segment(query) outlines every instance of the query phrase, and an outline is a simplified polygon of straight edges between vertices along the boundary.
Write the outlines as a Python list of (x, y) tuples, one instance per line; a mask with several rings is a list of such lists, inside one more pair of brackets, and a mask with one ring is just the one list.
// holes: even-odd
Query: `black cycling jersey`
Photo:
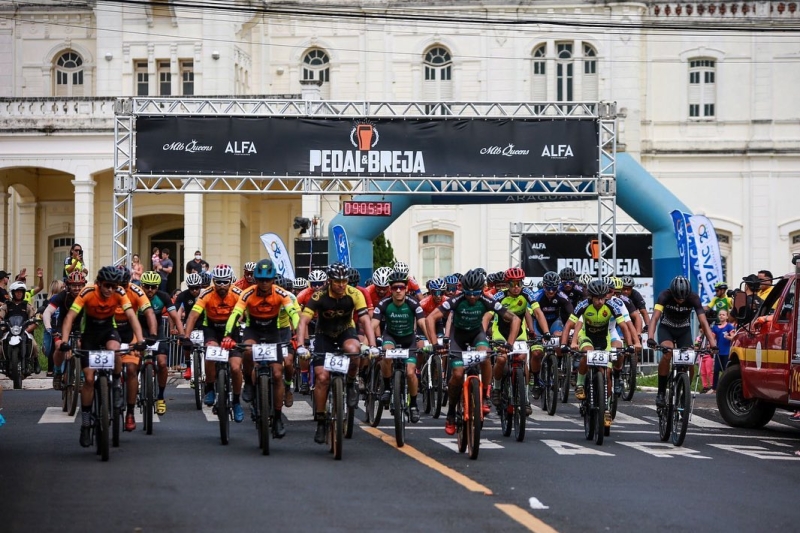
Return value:
[(676, 302), (672, 295), (671, 291), (668, 289), (660, 293), (656, 301), (654, 309), (662, 312), (661, 323), (662, 325), (674, 328), (690, 327), (691, 313), (693, 309), (698, 316), (705, 314), (699, 295), (693, 292), (681, 303)]
[[(51, 329), (60, 332), (65, 317), (75, 299), (66, 289), (52, 296), (47, 304), (55, 308), (55, 310), (52, 316), (51, 325)], [(81, 321), (83, 310), (73, 322), (73, 331), (79, 331), (80, 329)]]
[(581, 301), (585, 299), (583, 292), (583, 287), (577, 284), (573, 285), (573, 286), (569, 291), (565, 291), (562, 284), (559, 288), (559, 292), (565, 294), (568, 298), (573, 306), (573, 308), (577, 306)]
[(182, 308), (184, 312), (184, 323), (193, 307), (195, 302), (199, 296), (199, 292), (196, 296), (189, 290), (185, 290), (178, 294), (175, 300), (175, 306), (176, 310), (180, 315), (180, 309)]
[(548, 298), (546, 293), (543, 291), (537, 295), (535, 300), (538, 304), (544, 315), (548, 325), (552, 325), (555, 320), (560, 318), (563, 324), (565, 324), (574, 311), (574, 307), (568, 296), (561, 291), (557, 291), (552, 298)]
[(634, 288), (628, 298), (630, 299), (637, 310), (647, 310), (646, 303), (641, 293)]

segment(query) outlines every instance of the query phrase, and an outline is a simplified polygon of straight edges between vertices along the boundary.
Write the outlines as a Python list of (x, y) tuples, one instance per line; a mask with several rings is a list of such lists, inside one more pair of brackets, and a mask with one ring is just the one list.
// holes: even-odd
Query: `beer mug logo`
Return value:
[(588, 255), (594, 260), (598, 260), (600, 256), (600, 248), (599, 243), (597, 239), (591, 239), (587, 244), (586, 250)]
[(368, 151), (377, 144), (379, 137), (378, 131), (371, 122), (365, 122), (363, 123), (357, 123), (351, 131), (350, 138), (352, 145), (361, 151)]

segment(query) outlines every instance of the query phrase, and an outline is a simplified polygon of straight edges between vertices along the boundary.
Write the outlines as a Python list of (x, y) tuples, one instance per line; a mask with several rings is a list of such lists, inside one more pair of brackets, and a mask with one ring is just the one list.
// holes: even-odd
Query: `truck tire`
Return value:
[(743, 394), (741, 371), (740, 365), (735, 364), (728, 367), (719, 379), (716, 397), (718, 409), (724, 421), (733, 427), (748, 428), (761, 428), (770, 421), (775, 411), (776, 406), (757, 399), (746, 399)]

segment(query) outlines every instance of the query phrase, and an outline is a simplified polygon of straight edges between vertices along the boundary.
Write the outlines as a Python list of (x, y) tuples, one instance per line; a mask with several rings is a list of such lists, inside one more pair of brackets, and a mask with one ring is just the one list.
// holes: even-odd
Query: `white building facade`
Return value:
[[(114, 131), (114, 99), (133, 96), (247, 96), (300, 94), (302, 80), (321, 80), (321, 99), (389, 101), (615, 101), (619, 112), (619, 144), (696, 213), (704, 213), (716, 227), (730, 280), (766, 268), (777, 274), (790, 270), (789, 254), (800, 251), (800, 214), (793, 195), (800, 192), (800, 100), (792, 96), (800, 83), (800, 16), (797, 2), (605, 2), (579, 1), (478, 2), (340, 1), (326, 12), (311, 1), (290, 4), (237, 1), (204, 11), (154, 1), (146, 6), (116, 2), (41, 2), (0, 4), (0, 267), (9, 271), (45, 265), (48, 279), (60, 277), (60, 265), (72, 241), (83, 245), (90, 268), (111, 262)], [(210, 263), (240, 264), (266, 255), (258, 236), (269, 231), (279, 234), (293, 251), (293, 217), (321, 218), (320, 234), (339, 209), (340, 196), (134, 194), (133, 248), (147, 265), (152, 245), (201, 251)], [(509, 226), (515, 222), (575, 224), (597, 221), (595, 202), (412, 207), (385, 232), (396, 252), (422, 280), (478, 266), (497, 271), (509, 267)], [(620, 211), (619, 222), (631, 220)]]

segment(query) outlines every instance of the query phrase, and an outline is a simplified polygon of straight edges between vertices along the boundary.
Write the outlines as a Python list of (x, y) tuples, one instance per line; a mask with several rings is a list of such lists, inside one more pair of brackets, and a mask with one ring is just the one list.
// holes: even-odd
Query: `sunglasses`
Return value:
[(320, 288), (326, 283), (324, 282), (311, 282), (310, 285), (313, 288)]
[(119, 285), (109, 282), (102, 282), (100, 285), (101, 288), (108, 290), (114, 290)]
[(84, 251), (81, 249), (74, 249), (73, 252), (77, 252), (81, 253)]
[(509, 287), (520, 287), (522, 286), (522, 282), (520, 281), (509, 281), (507, 283)]
[(391, 286), (392, 291), (401, 291), (406, 289), (406, 285), (402, 285), (398, 284), (399, 285), (395, 285)]
[(466, 296), (477, 296), (481, 295), (483, 291), (481, 290), (465, 290), (463, 291)]
[(375, 286), (376, 288), (376, 292), (382, 293), (388, 291), (389, 289), (389, 287), (388, 286), (384, 287), (379, 286)]
[(441, 290), (435, 290), (430, 293), (434, 296), (441, 296), (443, 295), (443, 291)]
[(145, 290), (157, 290), (159, 287), (159, 285), (151, 285), (143, 284), (142, 287)]
[(454, 292), (457, 290), (458, 286), (456, 285), (449, 285), (448, 284), (447, 289), (450, 292)]
[(229, 281), (225, 281), (217, 280), (219, 281), (214, 281), (214, 285), (219, 287), (223, 287), (228, 286), (232, 283)]

